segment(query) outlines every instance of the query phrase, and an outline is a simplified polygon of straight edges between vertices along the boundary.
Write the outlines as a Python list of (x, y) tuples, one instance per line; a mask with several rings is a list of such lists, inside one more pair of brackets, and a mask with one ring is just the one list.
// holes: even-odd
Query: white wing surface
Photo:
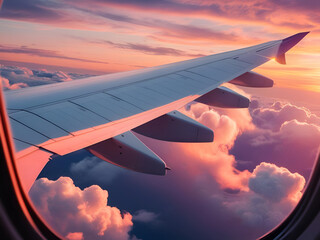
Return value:
[(145, 173), (164, 175), (168, 168), (164, 162), (133, 135), (131, 130), (156, 139), (168, 141), (187, 142), (208, 142), (213, 140), (213, 132), (209, 129), (175, 110), (194, 100), (210, 105), (222, 107), (248, 107), (249, 100), (225, 87), (218, 87), (227, 81), (241, 86), (258, 87), (271, 87), (274, 81), (250, 71), (273, 58), (284, 65), (286, 52), (303, 38), (308, 32), (297, 34), (282, 40), (273, 41), (242, 49), (145, 69), (94, 77), (73, 81), (9, 91), (5, 93), (6, 100), (17, 153), (17, 162), (25, 188), (29, 189), (51, 155), (64, 155), (85, 148), (100, 158), (111, 163), (133, 170)]

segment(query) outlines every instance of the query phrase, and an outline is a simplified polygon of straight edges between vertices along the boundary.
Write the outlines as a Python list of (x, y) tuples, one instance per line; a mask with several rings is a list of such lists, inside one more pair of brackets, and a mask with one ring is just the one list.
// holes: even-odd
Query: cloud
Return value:
[(70, 73), (68, 74), (61, 71), (50, 72), (44, 69), (40, 70), (32, 70), (28, 68), (24, 67), (20, 67), (8, 66), (0, 65), (0, 77), (1, 77), (4, 89), (10, 90), (25, 87), (41, 85), (59, 82), (71, 81), (72, 80), (91, 76), (93, 75), (82, 74), (78, 74)]
[[(291, 171), (298, 172), (306, 178), (310, 175), (319, 147), (320, 139), (320, 124), (319, 117), (308, 109), (304, 107), (300, 107), (287, 103), (276, 101), (272, 105), (260, 106), (256, 101), (250, 109), (252, 117), (252, 121), (256, 126), (255, 130), (245, 132), (240, 136), (236, 140), (231, 153), (238, 157), (238, 167), (241, 169), (252, 169), (261, 162), (270, 162), (287, 168)], [(249, 147), (250, 149), (250, 154), (247, 153)]]
[[(182, 38), (186, 44), (193, 41), (213, 41), (226, 44), (243, 43), (256, 42), (256, 37), (245, 37), (228, 30), (223, 31), (210, 27), (198, 26), (194, 24), (186, 23), (179, 24), (173, 21), (165, 20), (161, 15), (155, 14), (153, 17), (137, 18), (136, 9), (129, 8), (132, 6), (140, 8), (147, 15), (149, 10), (158, 11), (158, 6), (153, 6), (155, 2), (145, 3), (141, 4), (138, 2), (134, 3), (113, 1), (106, 2), (98, 1), (78, 1), (76, 5), (70, 1), (49, 1), (45, 3), (38, 1), (32, 2), (27, 0), (25, 4), (20, 4), (20, 0), (14, 0), (9, 4), (4, 4), (2, 13), (0, 17), (9, 19), (46, 24), (54, 25), (65, 28), (100, 30), (119, 28), (132, 31), (132, 24), (136, 30), (139, 27), (145, 28), (153, 30), (147, 37), (155, 40), (168, 42), (169, 39), (174, 42), (181, 42)], [(170, 4), (174, 3), (170, 1), (166, 1), (156, 5), (161, 5), (160, 11), (173, 13), (173, 9), (176, 9), (175, 13), (179, 13), (179, 8), (171, 8)], [(195, 4), (191, 5), (186, 3), (177, 5), (193, 12), (197, 8), (203, 8)], [(42, 9), (47, 10), (47, 15), (42, 13)], [(149, 5), (146, 9), (140, 7)], [(189, 18), (188, 11), (184, 12)], [(85, 15), (86, 22), (82, 22)], [(123, 7), (126, 13), (123, 13)], [(118, 11), (120, 6), (120, 12)]]
[[(4, 1), (1, 11), (0, 18), (18, 21), (37, 23), (49, 25), (56, 26), (63, 28), (87, 29), (89, 28), (94, 29), (95, 25), (102, 24), (96, 18), (85, 13), (85, 9), (82, 11), (78, 10), (76, 5), (72, 6), (63, 0), (49, 0), (45, 1), (37, 0), (13, 0), (11, 1)], [(86, 21), (83, 21), (84, 14), (86, 17)]]
[(31, 48), (27, 46), (12, 46), (0, 45), (0, 52), (7, 53), (26, 54), (34, 56), (63, 59), (79, 61), (83, 62), (92, 63), (98, 63), (109, 64), (106, 62), (104, 62), (86, 59), (82, 58), (78, 58), (66, 56), (56, 51), (52, 50), (47, 50), (35, 48)]
[(133, 50), (147, 54), (156, 55), (161, 55), (180, 56), (197, 57), (201, 57), (206, 55), (188, 53), (188, 52), (177, 49), (165, 47), (155, 47), (144, 44), (130, 43), (125, 43), (123, 44), (119, 43), (115, 43), (111, 41), (97, 41), (94, 43), (104, 44), (109, 45), (116, 48), (125, 49), (129, 49)]
[[(258, 118), (257, 111), (263, 112), (267, 111), (268, 107), (256, 107), (252, 110), (244, 109), (233, 110), (221, 109), (214, 109), (202, 104), (197, 103), (188, 105), (182, 112), (212, 129), (215, 134), (215, 139), (213, 143), (191, 144), (178, 144), (174, 147), (179, 152), (184, 152), (183, 156), (188, 160), (183, 161), (193, 173), (197, 169), (201, 172), (204, 166), (209, 171), (213, 178), (220, 184), (222, 188), (246, 190), (250, 173), (248, 170), (253, 169), (262, 162), (270, 162), (302, 174), (308, 178), (316, 155), (319, 147), (320, 139), (320, 127), (310, 122), (319, 119), (306, 108), (301, 109), (293, 105), (275, 103), (271, 107), (272, 111), (276, 110), (279, 114), (274, 117), (274, 126), (266, 114), (259, 117), (271, 125), (262, 129), (263, 124), (255, 124)], [(289, 119), (302, 117), (306, 122), (300, 122), (295, 119), (290, 121)], [(282, 124), (278, 129), (275, 124)], [(170, 155), (165, 158), (174, 157)], [(254, 110), (256, 114), (252, 114)], [(250, 111), (252, 115), (251, 119)]]
[[(301, 175), (297, 173), (293, 173), (283, 166), (284, 159), (287, 157), (290, 163), (290, 156), (286, 151), (281, 155), (282, 161), (276, 161), (277, 165), (265, 162), (257, 156), (253, 156), (260, 161), (253, 161), (254, 168), (252, 172), (244, 169), (240, 170), (236, 168), (238, 164), (238, 154), (232, 155), (231, 151), (238, 140), (243, 134), (252, 134), (258, 137), (262, 130), (252, 122), (248, 109), (240, 109), (238, 114), (228, 114), (233, 111), (224, 109), (214, 109), (198, 103), (190, 106), (186, 109), (190, 116), (209, 127), (215, 132), (215, 142), (206, 144), (181, 144), (179, 148), (174, 152), (183, 158), (183, 163), (190, 172), (188, 176), (197, 179), (202, 175), (210, 174), (212, 178), (202, 178), (201, 181), (195, 180), (198, 184), (197, 186), (202, 189), (206, 186), (212, 185), (212, 181), (216, 181), (220, 186), (220, 191), (214, 188), (205, 188), (208, 194), (212, 199), (219, 200), (234, 216), (238, 216), (247, 228), (252, 227), (257, 229), (252, 232), (256, 232), (264, 233), (280, 223), (289, 213), (297, 203), (301, 196), (305, 183), (305, 178)], [(307, 137), (310, 138), (313, 125), (307, 124), (303, 124), (296, 121), (292, 122), (285, 122), (280, 131), (275, 135), (269, 137), (274, 140), (278, 137), (284, 139), (290, 132), (292, 141), (298, 145), (297, 138), (292, 138), (292, 135), (303, 136), (304, 142)], [(243, 139), (241, 158), (245, 160), (250, 159), (251, 151), (250, 143)], [(260, 154), (268, 157), (271, 162), (279, 158), (276, 154), (270, 154), (270, 146), (265, 148), (266, 152), (260, 152)], [(308, 168), (312, 166), (312, 162), (307, 164)], [(283, 144), (280, 140), (276, 145)], [(309, 145), (304, 151), (311, 148)], [(268, 133), (273, 133), (269, 129)], [(258, 234), (253, 237), (258, 237)]]
[[(95, 174), (101, 186), (107, 186), (113, 197), (112, 201), (131, 211), (134, 225), (131, 233), (142, 239), (176, 239), (199, 238), (204, 239), (212, 237), (212, 233), (220, 239), (252, 239), (257, 238), (275, 226), (287, 216), (301, 196), (305, 182), (304, 177), (292, 169), (291, 165), (296, 165), (290, 158), (295, 155), (296, 149), (282, 152), (287, 141), (291, 139), (293, 145), (299, 138), (306, 142), (304, 152), (309, 152), (311, 145), (306, 141), (307, 137), (315, 132), (315, 125), (294, 120), (284, 122), (279, 130), (264, 129), (254, 125), (249, 113), (258, 108), (262, 109), (271, 108), (280, 111), (285, 104), (263, 105), (260, 100), (249, 109), (239, 109), (238, 114), (229, 114), (229, 110), (221, 109), (213, 109), (202, 104), (196, 103), (191, 104), (181, 111), (213, 129), (215, 133), (215, 142), (202, 144), (192, 143), (169, 143), (139, 136), (149, 147), (165, 160), (172, 170), (164, 177), (158, 177), (130, 172), (114, 173), (112, 168), (104, 167), (106, 163), (95, 158), (88, 158), (81, 161), (77, 164), (72, 164), (70, 176), (84, 187), (93, 184)], [(261, 145), (257, 144), (260, 136), (266, 136), (272, 143), (271, 150), (267, 148), (268, 142), (260, 139)], [(244, 161), (250, 162), (252, 167), (243, 169), (239, 168)], [(312, 163), (305, 161), (298, 161), (303, 163), (304, 167), (311, 167)], [(234, 153), (234, 147), (238, 148), (241, 144), (241, 151)], [(76, 229), (72, 233), (82, 232)], [(154, 225), (155, 221), (162, 223)], [(233, 231), (227, 231), (231, 226)], [(286, 161), (290, 166), (286, 168)]]
[[(210, 172), (213, 177), (223, 188), (236, 189), (247, 189), (246, 183), (249, 173), (248, 171), (238, 171), (233, 167), (236, 163), (235, 157), (229, 154), (229, 151), (232, 147), (237, 137), (240, 133), (240, 129), (237, 124), (236, 120), (229, 117), (229, 116), (221, 114), (209, 107), (198, 103), (190, 105), (185, 111), (181, 111), (184, 113), (195, 119), (213, 130), (215, 135), (215, 139), (213, 143), (192, 144), (192, 143), (179, 145), (180, 151), (184, 151), (188, 159), (186, 161), (190, 166), (191, 169), (203, 168), (205, 166)], [(242, 123), (241, 126), (246, 126), (251, 127), (249, 119), (243, 118), (242, 122), (248, 120), (247, 124)], [(246, 108), (241, 111), (248, 111)]]
[[(281, 222), (289, 213), (297, 203), (301, 196), (305, 183), (305, 178), (298, 173), (293, 173), (283, 166), (283, 162), (277, 161), (277, 165), (262, 161), (257, 155), (253, 156), (258, 159), (252, 162), (253, 170), (238, 169), (239, 154), (232, 154), (232, 150), (241, 136), (249, 133), (259, 137), (261, 129), (254, 125), (248, 109), (238, 109), (241, 117), (237, 114), (231, 114), (225, 109), (213, 109), (198, 102), (187, 106), (182, 112), (211, 128), (215, 134), (215, 141), (211, 143), (168, 144), (141, 137), (143, 141), (160, 156), (164, 155), (164, 159), (173, 159), (168, 163), (176, 179), (171, 182), (183, 181), (194, 193), (213, 202), (203, 207), (209, 211), (216, 212), (218, 218), (228, 220), (228, 226), (237, 229), (232, 237), (225, 233), (221, 235), (225, 239), (233, 239), (241, 232), (240, 228), (250, 232), (244, 235), (243, 239), (252, 238), (257, 238)], [(241, 161), (250, 160), (252, 146), (245, 140), (241, 140), (242, 150)], [(285, 126), (278, 134), (283, 137), (286, 132), (293, 134), (298, 131), (304, 132), (304, 129), (284, 129), (289, 126)], [(269, 157), (268, 162), (280, 157), (271, 153), (266, 151), (260, 154)], [(186, 201), (187, 195), (179, 190), (179, 200)], [(224, 217), (218, 214), (218, 209), (224, 209)], [(288, 123), (290, 128), (296, 128)], [(311, 135), (307, 131), (305, 135)], [(176, 184), (172, 188), (177, 188)]]
[(148, 223), (157, 221), (158, 215), (152, 212), (144, 210), (140, 210), (138, 211), (132, 216), (132, 220), (135, 221), (144, 223)]
[(56, 1), (41, 1), (37, 0), (35, 1), (25, 0), (27, 1), (21, 0), (13, 0), (11, 1), (4, 1), (1, 12), (1, 18), (18, 19), (38, 19), (38, 21), (43, 20), (48, 20), (48, 19), (52, 20), (58, 19), (63, 16), (57, 12), (56, 9), (59, 5)]
[[(318, 4), (311, 0), (302, 3), (301, 1), (297, 0), (292, 1), (289, 3), (286, 1), (250, 1), (240, 2), (235, 0), (226, 2), (221, 0), (219, 1), (174, 1), (148, 1), (147, 3), (143, 1), (121, 1), (110, 0), (106, 1), (95, 1), (95, 4), (102, 6), (111, 6), (134, 11), (151, 11), (160, 14), (166, 14), (186, 16), (198, 16), (217, 19), (220, 18), (226, 22), (232, 22), (241, 21), (253, 24), (253, 21), (270, 25), (281, 27), (288, 27), (292, 29), (303, 28), (315, 28), (317, 23), (319, 23), (319, 19), (312, 16), (320, 8)], [(299, 23), (294, 24), (287, 19), (294, 19), (295, 15), (297, 18), (297, 12), (298, 10)], [(81, 2), (85, 5), (85, 0)]]
[(11, 90), (18, 89), (26, 87), (27, 87), (29, 86), (25, 83), (20, 83), (10, 84), (9, 80), (3, 77), (1, 77), (2, 85), (3, 89), (6, 90)]
[[(153, 32), (145, 36), (151, 39), (159, 41), (181, 43), (186, 44), (193, 41), (212, 41), (225, 44), (244, 43), (248, 44), (258, 40), (254, 37), (244, 37), (228, 30), (223, 31), (215, 29), (211, 27), (198, 26), (190, 23), (180, 23), (166, 20), (162, 17), (160, 18), (156, 15), (153, 17), (137, 18), (135, 12), (129, 10), (129, 14), (125, 15), (122, 13), (116, 13), (106, 10), (101, 11), (101, 8), (94, 8), (92, 9), (82, 9), (86, 13), (96, 17), (97, 15), (109, 23), (113, 21), (121, 25), (116, 28), (122, 27), (121, 28), (131, 32), (133, 27), (137, 30), (142, 31), (145, 29), (151, 30)], [(125, 46), (130, 48), (130, 43), (129, 46)]]
[(69, 233), (65, 238), (68, 240), (83, 240), (83, 233), (81, 232), (75, 232), (73, 233)]
[(308, 109), (304, 107), (300, 107), (293, 105), (289, 103), (283, 103), (277, 100), (271, 107), (259, 108), (254, 109), (251, 113), (253, 118), (254, 124), (261, 128), (265, 129), (269, 129), (275, 131), (279, 131), (279, 130), (283, 123), (287, 121), (296, 120), (300, 122), (304, 122), (310, 124), (315, 124), (320, 126), (320, 117), (312, 113)]
[(266, 163), (263, 162), (255, 168), (249, 180), (249, 188), (256, 193), (264, 197), (269, 200), (277, 202), (278, 201), (282, 201), (283, 199), (290, 200), (294, 202), (300, 199), (303, 188), (305, 184), (305, 180), (300, 174), (296, 173), (292, 174), (288, 169), (282, 167), (278, 167), (274, 164)]
[(38, 179), (32, 187), (29, 194), (36, 208), (43, 218), (60, 234), (68, 239), (106, 239), (121, 240), (130, 239), (129, 232), (133, 226), (131, 213), (121, 212), (118, 208), (107, 205), (108, 201), (108, 192), (95, 185), (89, 187), (82, 190), (75, 186), (71, 178), (67, 177), (60, 177), (57, 181), (52, 181), (45, 178)]
[[(250, 109), (241, 109), (231, 110), (218, 108), (214, 109), (202, 104), (190, 104), (182, 112), (211, 128), (215, 134), (215, 139), (213, 143), (197, 145), (197, 144), (180, 145), (182, 150), (186, 151), (198, 161), (203, 161), (212, 165), (212, 173), (217, 181), (224, 187), (228, 188), (235, 189), (242, 178), (242, 183), (246, 184), (247, 169), (252, 170), (262, 162), (271, 162), (295, 172), (298, 172), (308, 178), (312, 168), (320, 143), (320, 118), (305, 107), (300, 107), (287, 103), (275, 102), (270, 106), (259, 106), (258, 100), (254, 100)], [(228, 185), (227, 182), (231, 183), (233, 178), (233, 184)]]
[(314, 10), (318, 10), (320, 9), (320, 5), (319, 2), (311, 0), (307, 0), (303, 2), (296, 0), (288, 2), (284, 0), (276, 1), (278, 0), (276, 0), (270, 1), (276, 5), (283, 7), (294, 9)]
[(110, 183), (120, 175), (127, 172), (128, 170), (118, 167), (102, 160), (94, 156), (90, 157), (87, 157), (80, 161), (72, 164), (70, 169), (73, 179), (77, 179), (78, 182), (93, 182), (97, 184), (103, 184)]
[(222, 200), (227, 208), (240, 217), (242, 221), (252, 226), (257, 226), (262, 225), (270, 229), (281, 222), (288, 214), (297, 203), (301, 196), (305, 183), (304, 177), (297, 173), (291, 173), (287, 168), (279, 167), (273, 164), (263, 162), (256, 167), (250, 176), (248, 184), (249, 188), (249, 191), (240, 193), (238, 197), (226, 199)]

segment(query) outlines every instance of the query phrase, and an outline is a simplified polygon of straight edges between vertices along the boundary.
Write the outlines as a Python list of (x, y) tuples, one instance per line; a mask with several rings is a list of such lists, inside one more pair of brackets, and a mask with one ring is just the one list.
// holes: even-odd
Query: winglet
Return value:
[(285, 53), (289, 50), (304, 38), (309, 32), (302, 32), (297, 34), (296, 34), (282, 40), (282, 42), (278, 50), (277, 56), (276, 57), (276, 61), (280, 63), (281, 64), (286, 64)]
[(278, 54), (275, 59), (278, 63), (285, 65), (286, 64), (286, 60), (285, 53), (281, 53), (283, 54)]

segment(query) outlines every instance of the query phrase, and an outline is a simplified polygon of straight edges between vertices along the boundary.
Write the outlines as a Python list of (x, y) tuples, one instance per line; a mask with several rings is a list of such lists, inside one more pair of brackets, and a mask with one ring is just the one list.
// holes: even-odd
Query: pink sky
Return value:
[(280, 39), (302, 31), (312, 32), (287, 55), (288, 66), (284, 66), (271, 61), (256, 71), (275, 79), (278, 87), (297, 88), (320, 93), (319, 71), (320, 50), (319, 45), (320, 37), (319, 24), (320, 20), (316, 17), (320, 7), (317, 1), (269, 1), (264, 0), (238, 1), (197, 1), (150, 1), (144, 2), (136, 1), (89, 1), (83, 0), (75, 2), (66, 0), (57, 1), (33, 2), (18, 0), (4, 1), (0, 15), (0, 28), (3, 33), (0, 42), (0, 62), (6, 65), (17, 63), (21, 66), (31, 63), (35, 68), (48, 68), (47, 65), (59, 69), (85, 73), (94, 73), (98, 74), (121, 71), (164, 64), (248, 46), (271, 40)]

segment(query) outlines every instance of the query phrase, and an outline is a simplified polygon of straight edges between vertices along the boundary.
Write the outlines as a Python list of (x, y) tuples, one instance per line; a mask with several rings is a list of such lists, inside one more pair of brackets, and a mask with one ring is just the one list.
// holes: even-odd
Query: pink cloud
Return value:
[(110, 41), (88, 41), (91, 43), (105, 45), (120, 49), (126, 49), (133, 50), (138, 52), (142, 52), (146, 54), (159, 56), (159, 55), (180, 56), (185, 56), (194, 58), (198, 57), (202, 57), (206, 55), (201, 54), (197, 54), (191, 53), (181, 50), (174, 48), (163, 47), (147, 45), (148, 44), (134, 43), (117, 43)]
[[(259, 129), (253, 125), (251, 117), (248, 109), (243, 109), (237, 110), (239, 114), (231, 113), (235, 110), (218, 109), (214, 110), (206, 106), (198, 104), (190, 105), (189, 116), (193, 116), (196, 119), (214, 130), (215, 134), (215, 142), (206, 144), (196, 145), (187, 145), (181, 146), (180, 151), (184, 152), (183, 156), (189, 156), (183, 161), (188, 163), (190, 169), (201, 168), (204, 175), (204, 167), (219, 184), (221, 188), (227, 189), (240, 190), (237, 194), (233, 194), (230, 198), (223, 195), (219, 195), (215, 190), (213, 194), (214, 198), (219, 198), (226, 208), (233, 214), (241, 219), (245, 225), (249, 226), (262, 228), (262, 232), (273, 227), (284, 219), (293, 208), (301, 197), (305, 182), (304, 177), (297, 173), (292, 173), (286, 168), (276, 166), (278, 165), (263, 162), (256, 166), (252, 173), (247, 170), (240, 171), (235, 168), (237, 161), (233, 155), (229, 152), (234, 145), (237, 138), (244, 132), (248, 132), (259, 135)], [(291, 133), (290, 139), (298, 145), (297, 136), (303, 139), (310, 138), (313, 126), (308, 124), (303, 124), (296, 122), (285, 122), (278, 135), (283, 138), (289, 133)], [(247, 156), (251, 154), (248, 145), (245, 149)], [(287, 152), (283, 152), (283, 158), (286, 154), (290, 157)], [(277, 162), (281, 166), (282, 162)], [(293, 137), (296, 133), (297, 137)]]
[(72, 57), (65, 55), (53, 50), (39, 49), (26, 46), (18, 46), (0, 45), (0, 52), (3, 53), (23, 54), (27, 54), (27, 55), (43, 57), (50, 58), (64, 59), (69, 60), (73, 60), (88, 63), (96, 63), (109, 64), (106, 62), (96, 61), (83, 58), (78, 58)]
[(27, 87), (29, 86), (25, 83), (18, 83), (10, 84), (9, 80), (3, 77), (1, 77), (1, 82), (2, 86), (5, 90), (9, 89), (10, 90), (18, 89), (26, 87)]
[(83, 240), (83, 233), (81, 232), (75, 232), (73, 233), (69, 233), (66, 237), (67, 240)]
[(252, 115), (254, 119), (254, 123), (258, 126), (265, 129), (270, 129), (274, 131), (278, 131), (282, 124), (287, 121), (296, 120), (300, 122), (304, 122), (310, 124), (315, 124), (320, 126), (320, 117), (310, 112), (310, 110), (304, 107), (300, 107), (293, 105), (289, 103), (284, 103), (277, 101), (270, 107), (258, 108), (252, 111)]
[[(320, 118), (305, 107), (300, 107), (287, 103), (276, 102), (270, 106), (255, 106), (250, 110), (252, 117), (252, 121), (256, 126), (255, 130), (245, 132), (237, 138), (232, 151), (241, 161), (237, 162), (242, 164), (242, 169), (254, 168), (255, 165), (261, 162), (271, 162), (287, 168), (291, 171), (298, 172), (308, 179), (310, 173), (320, 146)], [(250, 154), (247, 153), (249, 147)]]
[[(284, 162), (277, 162), (277, 165), (265, 162), (253, 162), (256, 166), (252, 172), (245, 170), (238, 170), (236, 167), (239, 161), (230, 152), (236, 143), (237, 139), (243, 134), (249, 133), (258, 137), (262, 130), (253, 125), (250, 113), (247, 109), (238, 109), (238, 114), (230, 112), (234, 110), (218, 109), (213, 109), (202, 104), (196, 103), (186, 107), (182, 112), (211, 128), (215, 134), (215, 139), (213, 143), (208, 143), (169, 144), (157, 142), (156, 152), (161, 156), (163, 154), (167, 159), (174, 158), (176, 159), (169, 164), (175, 174), (183, 174), (191, 183), (196, 184), (195, 191), (202, 191), (210, 197), (221, 202), (228, 212), (234, 216), (233, 220), (237, 219), (247, 227), (259, 228), (253, 232), (265, 233), (285, 218), (301, 197), (305, 182), (305, 178), (298, 173), (293, 173), (285, 167), (280, 167)], [(299, 127), (313, 127), (309, 124), (294, 126), (290, 124), (297, 124), (295, 123), (286, 122), (279, 132), (279, 137), (284, 137), (288, 133), (305, 132), (305, 137), (310, 136), (310, 131), (306, 131)], [(250, 156), (250, 145), (246, 142), (247, 146), (242, 150), (247, 154), (244, 156)], [(153, 150), (154, 141), (142, 137), (143, 141), (150, 145)], [(293, 142), (297, 140), (291, 136)], [(276, 140), (277, 136), (273, 135), (270, 138), (274, 137)], [(269, 156), (266, 152), (261, 154)], [(284, 152), (283, 157), (288, 153)], [(214, 184), (218, 182), (218, 187)], [(270, 161), (274, 161), (271, 157)]]
[[(193, 104), (182, 110), (183, 113), (193, 118), (212, 129), (215, 134), (215, 139), (213, 143), (192, 144), (177, 144), (174, 149), (179, 149), (174, 154), (182, 151), (185, 158), (184, 162), (193, 173), (197, 172), (201, 173), (205, 167), (222, 188), (248, 190), (248, 182), (251, 174), (248, 170), (239, 171), (234, 167), (239, 163), (230, 152), (234, 148), (236, 141), (244, 133), (253, 137), (249, 140), (245, 138), (240, 142), (242, 147), (241, 151), (245, 151), (243, 162), (251, 155), (249, 147), (262, 146), (264, 150), (259, 150), (261, 157), (269, 156), (269, 159), (262, 158), (258, 158), (251, 164), (258, 164), (263, 161), (270, 161), (295, 171), (299, 171), (307, 167), (312, 168), (314, 158), (310, 155), (315, 155), (319, 146), (320, 138), (320, 132), (318, 127), (313, 124), (299, 122), (296, 120), (284, 121), (295, 116), (300, 116), (302, 110), (294, 105), (290, 105), (290, 109), (294, 112), (288, 111), (286, 105), (276, 111), (283, 113), (274, 117), (274, 122), (283, 122), (277, 132), (273, 132), (269, 130), (264, 130), (254, 125), (248, 109), (239, 109), (235, 110), (221, 109), (213, 109), (205, 105), (197, 103)], [(308, 162), (302, 161), (291, 162), (292, 155), (300, 154), (300, 152), (307, 156)], [(313, 114), (307, 109), (303, 108), (303, 113), (307, 112), (309, 114), (304, 114), (305, 119), (317, 120), (317, 116)], [(270, 151), (270, 144), (273, 144), (275, 149)], [(295, 148), (290, 153), (286, 150), (290, 148)], [(267, 120), (264, 115), (260, 118)], [(277, 108), (277, 104), (272, 108)], [(306, 149), (309, 149), (308, 153), (306, 153)], [(254, 151), (252, 156), (256, 156)], [(170, 156), (165, 157), (170, 159)], [(260, 108), (266, 110), (265, 108)]]
[[(235, 1), (207, 1), (199, 3), (199, 1), (150, 1), (146, 4), (139, 1), (118, 1), (111, 0), (102, 2), (100, 1), (95, 1), (96, 6), (105, 5), (115, 7), (129, 11), (145, 12), (150, 11), (160, 15), (168, 14), (176, 16), (190, 16), (221, 20), (230, 23), (238, 22), (236, 23), (262, 24), (280, 28), (288, 28), (293, 30), (300, 29), (307, 29), (316, 28), (317, 23), (319, 23), (319, 19), (313, 16), (319, 8), (319, 4), (314, 4), (312, 0), (301, 3), (298, 1), (292, 1), (289, 3), (286, 1), (247, 1), (243, 2)], [(299, 18), (299, 22), (297, 22), (296, 18)], [(81, 4), (85, 4), (84, 0)]]
[(239, 110), (240, 116), (244, 116), (243, 120), (235, 114), (233, 115), (234, 119), (233, 119), (227, 115), (221, 114), (209, 107), (205, 105), (197, 103), (198, 104), (192, 104), (186, 109), (182, 110), (183, 113), (195, 119), (213, 130), (215, 135), (215, 139), (213, 143), (203, 143), (199, 144), (195, 143), (183, 144), (179, 144), (174, 148), (179, 149), (174, 153), (182, 152), (185, 159), (183, 163), (189, 165), (188, 169), (192, 172), (196, 172), (201, 173), (205, 167), (209, 171), (212, 177), (220, 184), (222, 188), (237, 189), (247, 189), (247, 183), (250, 172), (246, 171), (239, 171), (235, 168), (236, 160), (233, 155), (229, 154), (229, 150), (232, 148), (237, 137), (242, 131), (252, 129), (253, 127), (250, 116), (247, 109)]
[(71, 178), (67, 177), (61, 177), (57, 180), (53, 181), (43, 178), (37, 180), (31, 189), (29, 194), (36, 208), (43, 218), (60, 234), (68, 239), (102, 239), (125, 240), (130, 239), (129, 232), (132, 228), (132, 215), (129, 213), (124, 213), (115, 207), (108, 206), (108, 192), (95, 185), (89, 187), (82, 190), (75, 186)]

